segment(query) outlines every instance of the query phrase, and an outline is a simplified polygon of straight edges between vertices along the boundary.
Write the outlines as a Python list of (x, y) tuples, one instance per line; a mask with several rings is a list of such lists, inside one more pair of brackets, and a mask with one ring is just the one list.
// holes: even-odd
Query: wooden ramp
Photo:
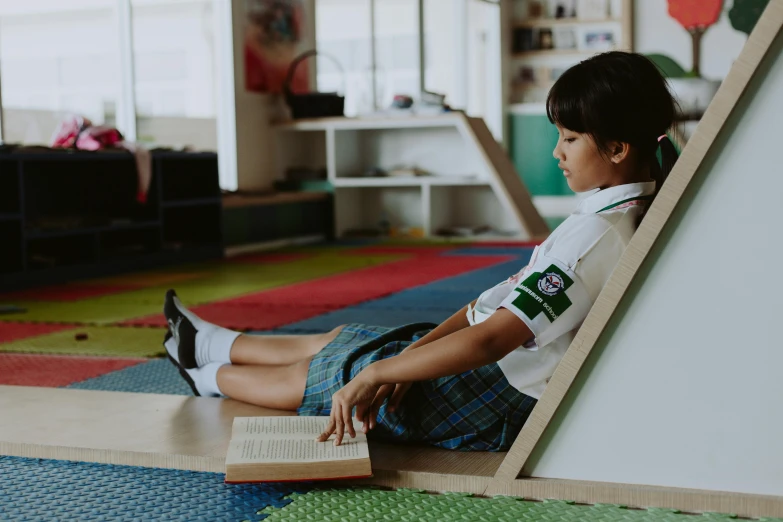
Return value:
[[(225, 459), (234, 416), (294, 415), (292, 413), (258, 407), (232, 400), (168, 395), (11, 386), (0, 386), (0, 454), (24, 457), (55, 459), (224, 473)], [(434, 477), (456, 490), (483, 493), (505, 455), (456, 452), (434, 448), (391, 445), (372, 442), (370, 446), (374, 478), (366, 482), (414, 487)]]

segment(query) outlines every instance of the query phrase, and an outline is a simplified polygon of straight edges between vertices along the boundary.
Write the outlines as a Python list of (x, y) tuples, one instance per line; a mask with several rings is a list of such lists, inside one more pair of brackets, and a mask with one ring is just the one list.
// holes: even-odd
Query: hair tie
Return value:
[(662, 139), (667, 138), (667, 135), (665, 134), (663, 134), (657, 138), (657, 141), (660, 143)]

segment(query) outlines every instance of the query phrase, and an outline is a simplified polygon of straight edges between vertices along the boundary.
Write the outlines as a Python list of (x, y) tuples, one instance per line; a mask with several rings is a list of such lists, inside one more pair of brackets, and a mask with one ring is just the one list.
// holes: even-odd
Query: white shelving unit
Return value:
[[(360, 230), (377, 229), (382, 221), (399, 230), (418, 230), (424, 237), (435, 236), (443, 227), (471, 227), (490, 226), (499, 236), (518, 238), (545, 237), (548, 230), (511, 163), (482, 120), (468, 117), (460, 112), (436, 116), (369, 118), (332, 118), (291, 122), (277, 126), (281, 161), (279, 173), (292, 166), (326, 167), (328, 179), (334, 187), (335, 207), (335, 233), (338, 238)], [(388, 170), (397, 167), (419, 168), (431, 174), (426, 176), (395, 177), (371, 177), (366, 174), (373, 168)]]

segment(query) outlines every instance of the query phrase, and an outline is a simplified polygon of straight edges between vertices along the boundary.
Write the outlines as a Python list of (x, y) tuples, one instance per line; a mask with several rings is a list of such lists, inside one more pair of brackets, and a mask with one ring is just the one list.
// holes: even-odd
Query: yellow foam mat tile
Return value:
[(165, 353), (162, 344), (166, 329), (162, 328), (147, 328), (103, 327), (83, 327), (75, 326), (73, 329), (16, 341), (10, 343), (0, 344), (0, 352), (83, 355), (121, 357), (154, 357)]

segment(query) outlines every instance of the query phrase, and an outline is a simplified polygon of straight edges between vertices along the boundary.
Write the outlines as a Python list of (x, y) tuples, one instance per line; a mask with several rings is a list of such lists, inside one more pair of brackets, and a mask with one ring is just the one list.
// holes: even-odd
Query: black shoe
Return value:
[(180, 311), (175, 302), (176, 294), (174, 290), (170, 289), (166, 294), (163, 311), (169, 326), (169, 330), (174, 337), (177, 345), (177, 349), (176, 356), (169, 353), (169, 357), (174, 357), (177, 363), (184, 368), (189, 369), (193, 369), (198, 368), (195, 355), (195, 345), (197, 330), (191, 321)]
[(181, 365), (177, 361), (172, 355), (169, 350), (166, 344), (173, 336), (170, 330), (167, 330), (163, 343), (165, 350), (166, 348), (167, 357), (178, 370), (180, 374), (186, 382), (189, 385), (195, 396), (201, 396), (195, 385), (194, 381)]

